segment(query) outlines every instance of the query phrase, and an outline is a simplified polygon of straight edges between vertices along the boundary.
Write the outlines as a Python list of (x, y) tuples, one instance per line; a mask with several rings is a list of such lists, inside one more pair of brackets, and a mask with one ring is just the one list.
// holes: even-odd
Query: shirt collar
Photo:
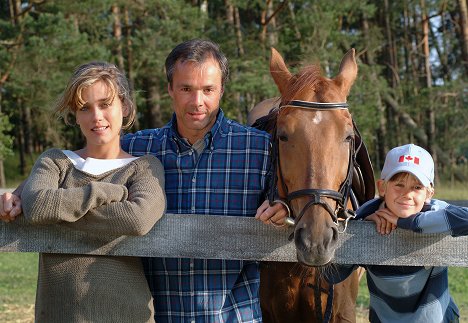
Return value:
[[(206, 133), (204, 137), (205, 145), (205, 149), (208, 148), (212, 149), (213, 143), (213, 138), (217, 133), (221, 131), (222, 127), (221, 126), (225, 119), (224, 113), (220, 107), (218, 112), (216, 120), (211, 129)], [(171, 120), (168, 125), (171, 131), (171, 136), (178, 145), (180, 149), (184, 150), (191, 147), (189, 146), (185, 139), (184, 141), (177, 130), (177, 119), (175, 113), (173, 113)]]

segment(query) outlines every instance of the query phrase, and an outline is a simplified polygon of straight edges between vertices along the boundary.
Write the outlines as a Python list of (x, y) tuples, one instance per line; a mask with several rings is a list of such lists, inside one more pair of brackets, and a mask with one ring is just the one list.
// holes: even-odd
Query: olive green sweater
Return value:
[[(148, 155), (137, 159), (122, 167), (97, 175), (92, 175), (76, 169), (67, 156), (59, 149), (50, 149), (42, 154), (34, 166), (21, 194), (24, 215), (29, 222), (37, 224), (55, 224), (65, 226), (64, 230), (74, 229), (86, 231), (100, 236), (145, 235), (165, 212), (164, 170), (158, 159)], [(152, 299), (139, 257), (73, 255), (69, 254), (44, 254), (40, 254), (35, 314), (38, 322), (154, 322)]]

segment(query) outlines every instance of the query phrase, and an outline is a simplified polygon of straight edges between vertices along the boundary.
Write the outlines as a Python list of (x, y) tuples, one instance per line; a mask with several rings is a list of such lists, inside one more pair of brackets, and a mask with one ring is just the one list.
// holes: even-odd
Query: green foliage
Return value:
[(12, 155), (12, 144), (13, 140), (12, 136), (11, 136), (7, 134), (13, 127), (9, 121), (9, 120), (8, 116), (4, 115), (5, 114), (0, 113), (0, 159), (3, 160), (8, 156)]
[[(91, 60), (107, 60), (123, 66), (136, 90), (139, 128), (160, 126), (170, 119), (172, 112), (164, 68), (165, 58), (176, 44), (192, 38), (209, 38), (218, 43), (230, 60), (231, 75), (223, 96), (222, 107), (229, 117), (244, 121), (247, 113), (256, 103), (279, 94), (269, 72), (270, 46), (278, 49), (293, 73), (306, 64), (320, 63), (325, 75), (332, 77), (337, 74), (342, 55), (351, 48), (356, 48), (359, 73), (349, 97), (351, 111), (367, 145), (373, 161), (381, 160), (380, 151), (409, 141), (425, 146), (425, 141), (418, 135), (428, 135), (428, 106), (435, 110), (435, 143), (444, 155), (439, 160), (438, 170), (444, 180), (463, 181), (465, 176), (457, 170), (456, 160), (468, 156), (468, 141), (465, 134), (468, 115), (468, 101), (466, 89), (466, 72), (462, 63), (461, 42), (455, 23), (459, 17), (457, 3), (438, 0), (425, 1), (432, 32), (430, 36), (432, 88), (428, 88), (425, 81), (424, 56), (421, 44), (421, 1), (390, 2), (353, 0), (342, 2), (322, 0), (273, 1), (221, 0), (208, 1), (205, 9), (202, 1), (147, 0), (143, 1), (106, 0), (96, 1), (51, 0), (35, 5), (14, 23), (7, 3), (0, 4), (0, 77), (8, 76), (1, 87), (0, 105), (14, 127), (9, 134), (15, 137), (22, 125), (30, 131), (35, 149), (39, 151), (49, 146), (76, 147), (83, 143), (77, 128), (65, 126), (53, 116), (53, 104), (76, 66)], [(120, 38), (116, 37), (114, 5), (119, 8)], [(30, 126), (24, 122), (24, 111), (30, 111), (33, 122)], [(379, 142), (382, 124), (386, 126), (386, 143)], [(393, 108), (385, 98), (392, 98), (398, 106)], [(156, 111), (161, 117), (156, 121), (149, 117)], [(407, 126), (408, 118), (418, 126)]]

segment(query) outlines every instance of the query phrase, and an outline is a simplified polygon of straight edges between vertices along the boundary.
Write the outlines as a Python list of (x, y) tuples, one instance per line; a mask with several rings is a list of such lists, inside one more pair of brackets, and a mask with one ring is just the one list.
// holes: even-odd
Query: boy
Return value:
[[(442, 201), (431, 199), (434, 193), (434, 161), (426, 150), (413, 144), (409, 144), (392, 149), (388, 152), (380, 178), (377, 183), (380, 197), (369, 201), (360, 207), (357, 213), (357, 218), (375, 221), (378, 233), (387, 234), (397, 227), (420, 233), (437, 233), (448, 232), (453, 236), (468, 235), (468, 208), (454, 206)], [(458, 322), (459, 311), (448, 291), (448, 267), (417, 267), (365, 265), (370, 296), (369, 322)], [(340, 279), (332, 278), (335, 283), (350, 274), (357, 266), (338, 265)]]

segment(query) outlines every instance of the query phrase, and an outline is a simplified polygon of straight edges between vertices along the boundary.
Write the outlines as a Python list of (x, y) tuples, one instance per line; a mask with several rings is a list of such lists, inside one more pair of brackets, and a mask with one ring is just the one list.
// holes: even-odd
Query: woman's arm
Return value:
[(60, 160), (55, 152), (59, 150), (49, 150), (42, 154), (37, 161), (34, 166), (29, 177), (24, 185), (21, 197), (24, 215), (28, 221), (39, 224), (56, 223), (63, 221), (70, 222), (74, 222), (80, 219), (89, 211), (94, 208), (108, 203), (125, 200), (128, 195), (127, 188), (123, 185), (101, 182), (91, 182), (80, 187), (68, 188), (60, 188), (61, 174), (66, 170), (59, 165)]
[(108, 234), (123, 235), (145, 235), (163, 215), (166, 207), (166, 201), (164, 189), (164, 171), (163, 167), (157, 158), (148, 156), (145, 160), (140, 162), (134, 175), (128, 185), (128, 200), (109, 203), (89, 210), (87, 214), (79, 220), (73, 223), (67, 224), (68, 227), (76, 229)]

